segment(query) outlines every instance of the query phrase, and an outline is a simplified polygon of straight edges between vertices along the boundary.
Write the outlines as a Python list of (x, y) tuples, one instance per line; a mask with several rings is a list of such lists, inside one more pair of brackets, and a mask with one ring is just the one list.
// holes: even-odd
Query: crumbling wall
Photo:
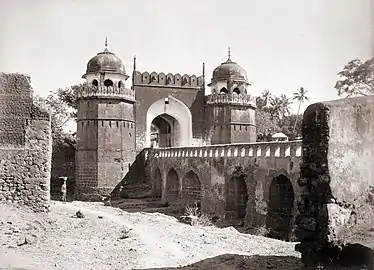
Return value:
[(298, 182), (301, 190), (301, 199), (298, 205), (300, 215), (296, 219), (298, 226), (297, 235), (302, 242), (295, 248), (302, 253), (303, 262), (307, 265), (314, 265), (318, 263), (330, 263), (339, 259), (340, 247), (349, 242), (359, 243), (362, 237), (357, 237), (373, 225), (369, 224), (374, 220), (373, 203), (371, 191), (374, 185), (374, 96), (366, 97), (352, 98), (314, 104), (309, 106), (304, 114), (303, 123), (303, 161), (301, 167), (301, 177)]
[(0, 73), (0, 201), (4, 201), (16, 203), (32, 207), (36, 211), (48, 211), (50, 206), (50, 196), (49, 192), (50, 188), (51, 160), (52, 145), (50, 116), (39, 108), (33, 105), (32, 94), (32, 89), (30, 83), (30, 79), (27, 75)]

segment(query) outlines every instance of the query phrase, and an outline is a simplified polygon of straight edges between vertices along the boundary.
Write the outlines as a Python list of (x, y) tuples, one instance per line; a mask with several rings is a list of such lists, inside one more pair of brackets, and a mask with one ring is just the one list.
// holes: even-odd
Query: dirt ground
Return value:
[[(47, 214), (37, 214), (26, 209), (7, 204), (0, 204), (0, 269), (70, 269), (78, 270), (83, 269), (171, 269), (175, 268), (186, 269), (265, 269), (294, 270), (301, 269), (300, 254), (294, 251), (295, 243), (290, 243), (258, 236), (238, 233), (234, 228), (197, 227), (179, 223), (174, 217), (158, 213), (130, 213), (117, 208), (105, 206), (101, 203), (75, 202), (62, 203), (53, 201), (51, 212)], [(74, 215), (79, 210), (84, 214), (85, 218), (78, 218)]]

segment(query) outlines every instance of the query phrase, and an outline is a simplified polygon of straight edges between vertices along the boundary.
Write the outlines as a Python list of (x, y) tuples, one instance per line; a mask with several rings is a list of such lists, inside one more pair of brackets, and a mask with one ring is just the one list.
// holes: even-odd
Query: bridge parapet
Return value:
[(156, 158), (200, 158), (245, 157), (296, 157), (301, 157), (302, 151), (302, 144), (300, 139), (296, 141), (278, 142), (263, 142), (240, 144), (228, 144), (187, 147), (179, 147), (159, 148), (153, 149)]

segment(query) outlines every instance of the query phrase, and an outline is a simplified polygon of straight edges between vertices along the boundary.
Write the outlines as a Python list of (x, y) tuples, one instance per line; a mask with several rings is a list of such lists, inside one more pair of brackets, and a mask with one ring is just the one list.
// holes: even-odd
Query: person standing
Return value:
[(66, 188), (67, 177), (60, 177), (58, 178), (62, 179), (63, 183), (62, 182), (60, 193), (60, 197), (61, 201), (66, 202), (66, 200), (67, 186)]

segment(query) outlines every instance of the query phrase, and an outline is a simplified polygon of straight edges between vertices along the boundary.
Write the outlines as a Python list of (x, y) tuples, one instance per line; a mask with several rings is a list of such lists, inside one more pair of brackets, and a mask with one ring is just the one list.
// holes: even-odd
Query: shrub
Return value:
[(121, 235), (120, 233), (119, 239), (126, 239), (130, 237), (130, 233), (132, 229), (125, 229), (127, 228), (121, 230)]
[(267, 226), (262, 225), (264, 226), (257, 227), (255, 230), (254, 234), (258, 236), (262, 236), (266, 237), (269, 233), (269, 229), (267, 228), (265, 227)]
[(211, 226), (213, 225), (210, 219), (210, 216), (206, 214), (202, 214), (196, 202), (193, 204), (188, 204), (185, 208), (185, 215), (191, 218), (192, 222), (191, 221), (191, 225), (196, 226)]

